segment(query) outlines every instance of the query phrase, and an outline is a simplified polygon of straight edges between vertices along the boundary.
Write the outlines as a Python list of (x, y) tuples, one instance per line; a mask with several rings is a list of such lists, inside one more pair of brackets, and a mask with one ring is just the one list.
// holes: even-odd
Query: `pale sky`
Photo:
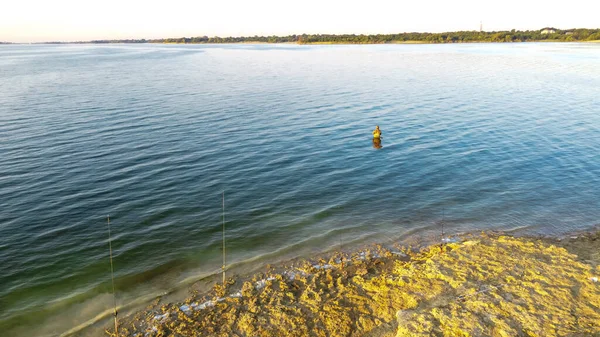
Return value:
[(539, 29), (548, 26), (564, 29), (571, 28), (600, 28), (600, 0), (563, 1), (551, 0), (507, 0), (498, 2), (469, 0), (428, 0), (394, 1), (372, 0), (365, 1), (317, 0), (290, 1), (258, 0), (173, 0), (167, 1), (133, 0), (4, 0), (0, 8), (0, 41), (16, 42), (73, 41), (100, 39), (155, 38), (205, 36), (223, 36), (284, 35), (305, 33), (358, 34), (416, 32), (437, 32), (463, 30), (478, 30), (482, 20), (484, 30)]

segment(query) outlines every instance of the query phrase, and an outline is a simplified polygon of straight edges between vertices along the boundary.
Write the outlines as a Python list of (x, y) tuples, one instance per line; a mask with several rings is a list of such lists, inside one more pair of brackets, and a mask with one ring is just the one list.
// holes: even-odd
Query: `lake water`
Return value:
[[(600, 44), (513, 44), (305, 46), (287, 45), (19, 45), (0, 47), (0, 328), (5, 336), (55, 336), (110, 313), (111, 305), (106, 215), (111, 221), (118, 304), (144, 303), (155, 296), (213, 275), (221, 266), (222, 191), (225, 195), (228, 265), (243, 270), (298, 256), (309, 257), (341, 246), (350, 248), (369, 242), (390, 242), (437, 231), (442, 220), (448, 233), (494, 229), (553, 235), (590, 228), (600, 221)], [(380, 149), (372, 142), (371, 133), (376, 124), (384, 131)]]

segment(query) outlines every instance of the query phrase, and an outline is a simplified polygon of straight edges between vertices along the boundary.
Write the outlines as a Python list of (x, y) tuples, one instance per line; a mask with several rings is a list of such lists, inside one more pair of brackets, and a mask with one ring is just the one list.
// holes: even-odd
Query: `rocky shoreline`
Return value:
[[(120, 321), (119, 336), (424, 336), (461, 336), (465, 335), (514, 336), (600, 336), (600, 235), (600, 231), (569, 235), (563, 238), (517, 237), (495, 233), (469, 234), (421, 248), (405, 247), (388, 248), (376, 247), (351, 253), (336, 252), (318, 261), (298, 261), (289, 265), (270, 268), (247, 279), (230, 278), (225, 286), (218, 284), (208, 294), (194, 294), (182, 303), (161, 303), (160, 299), (146, 309)], [(107, 335), (115, 336), (114, 330), (106, 330)]]

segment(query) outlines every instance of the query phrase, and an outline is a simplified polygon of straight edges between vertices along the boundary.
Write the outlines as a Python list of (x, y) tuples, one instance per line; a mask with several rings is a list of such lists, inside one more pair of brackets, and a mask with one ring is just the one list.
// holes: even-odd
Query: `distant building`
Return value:
[(556, 29), (554, 28), (545, 28), (541, 30), (541, 34), (551, 34), (556, 33)]

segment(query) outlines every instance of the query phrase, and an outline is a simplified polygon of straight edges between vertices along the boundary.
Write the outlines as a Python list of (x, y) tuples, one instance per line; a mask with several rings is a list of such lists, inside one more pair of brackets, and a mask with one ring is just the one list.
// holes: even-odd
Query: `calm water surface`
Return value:
[[(600, 214), (600, 44), (527, 44), (332, 46), (258, 45), (123, 45), (1, 46), (0, 51), (0, 327), (7, 336), (55, 336), (108, 313), (111, 306), (106, 216), (111, 216), (119, 304), (142, 303), (153, 296), (211, 275), (220, 267), (221, 192), (225, 190), (228, 260), (235, 266), (258, 266), (285, 258), (311, 255), (345, 245), (398, 240), (409, 235), (425, 235), (445, 219), (447, 232), (517, 228), (527, 233), (559, 234), (596, 225)], [(377, 123), (384, 132), (380, 150), (376, 149), (369, 134)]]

